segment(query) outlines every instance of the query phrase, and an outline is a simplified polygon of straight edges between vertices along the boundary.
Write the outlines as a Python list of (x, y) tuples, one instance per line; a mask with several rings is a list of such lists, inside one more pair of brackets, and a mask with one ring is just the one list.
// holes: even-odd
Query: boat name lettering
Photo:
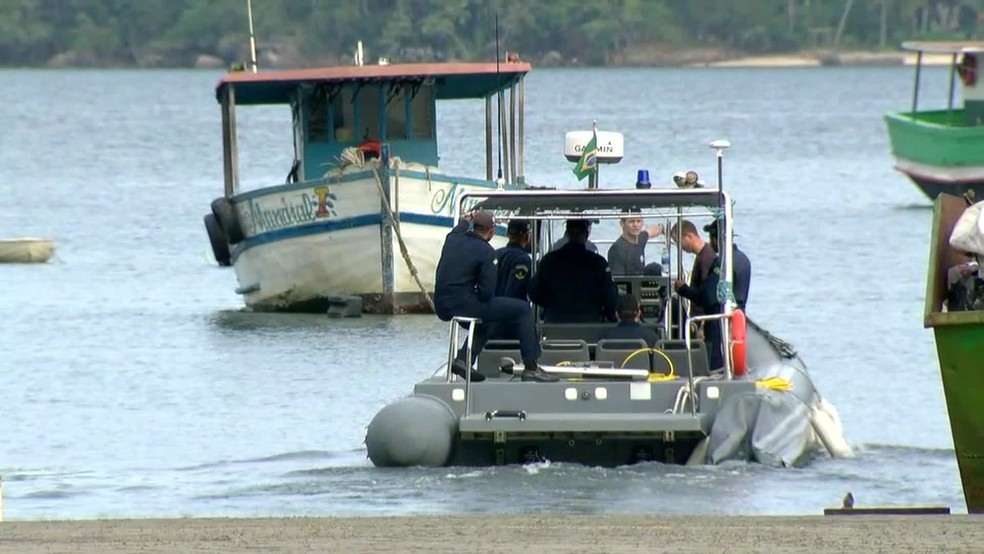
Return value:
[(266, 200), (274, 200), (269, 197), (251, 198), (243, 212), (243, 221), (247, 234), (251, 236), (257, 234), (311, 223), (317, 220), (337, 215), (335, 211), (335, 202), (338, 198), (329, 191), (328, 187), (318, 187), (307, 191), (303, 191), (293, 198), (279, 196), (279, 206), (271, 206), (272, 202), (262, 202)]
[[(449, 215), (453, 214), (454, 207), (461, 185), (460, 183), (453, 183), (450, 187), (438, 189), (431, 197), (430, 207), (433, 214), (438, 214), (445, 213)], [(474, 198), (469, 200), (463, 208), (466, 212), (472, 209), (480, 200), (479, 198)]]

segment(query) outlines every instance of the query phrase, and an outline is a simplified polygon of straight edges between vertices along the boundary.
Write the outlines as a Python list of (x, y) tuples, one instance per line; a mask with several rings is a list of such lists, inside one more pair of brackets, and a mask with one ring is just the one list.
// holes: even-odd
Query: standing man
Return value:
[[(713, 248), (701, 238), (695, 226), (691, 221), (684, 219), (670, 228), (670, 238), (679, 245), (685, 252), (696, 255), (691, 272), (689, 284), (680, 279), (675, 280), (674, 289), (679, 292), (680, 288), (688, 285), (693, 289), (700, 289), (702, 284), (707, 278), (711, 270), (716, 254)], [(691, 307), (691, 315), (702, 315), (701, 306), (695, 302)]]
[(644, 220), (640, 217), (627, 217), (620, 219), (619, 223), (622, 232), (620, 237), (614, 241), (608, 252), (608, 262), (613, 275), (642, 275), (646, 269), (645, 256), (645, 248), (649, 239), (661, 235), (665, 229), (660, 225), (645, 227)]
[[(733, 281), (732, 286), (734, 298), (739, 309), (745, 312), (749, 293), (751, 274), (751, 266), (750, 261), (746, 254), (738, 248), (737, 244), (733, 244), (732, 255)], [(703, 228), (708, 234), (712, 248), (716, 253), (720, 252), (718, 237), (718, 227), (715, 222), (707, 225)]]
[[(551, 246), (551, 251), (558, 250), (569, 241), (569, 234), (565, 231), (564, 235)], [(599, 248), (590, 240), (586, 240), (585, 245), (589, 251), (597, 253)], [(599, 220), (591, 220), (587, 220), (588, 232), (590, 233), (592, 223), (597, 223)]]
[(589, 234), (589, 222), (583, 219), (567, 220), (566, 229), (569, 240), (559, 249), (547, 253), (540, 262), (538, 270), (529, 284), (529, 298), (544, 309), (544, 320), (549, 323), (571, 323), (615, 321), (615, 306), (618, 293), (606, 260), (600, 255), (587, 249), (586, 244)]
[[(491, 212), (478, 211), (463, 218), (447, 236), (436, 271), (434, 300), (436, 313), (442, 321), (449, 321), (456, 316), (482, 319), (473, 329), (473, 363), (487, 343), (489, 325), (500, 323), (514, 328), (519, 338), (521, 353), (525, 369), (521, 376), (522, 381), (555, 381), (559, 379), (541, 370), (538, 364), (540, 351), (535, 332), (532, 311), (528, 303), (514, 298), (496, 297), (497, 261), (494, 249), (488, 243), (495, 233), (495, 222)], [(452, 372), (462, 378), (470, 371), (472, 382), (484, 381), (484, 375), (473, 370), (465, 361), (466, 345), (461, 347), (451, 368)]]

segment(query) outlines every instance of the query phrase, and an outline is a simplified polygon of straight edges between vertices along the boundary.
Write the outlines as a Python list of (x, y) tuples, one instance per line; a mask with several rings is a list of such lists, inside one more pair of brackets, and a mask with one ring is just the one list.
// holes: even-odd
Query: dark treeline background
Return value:
[[(680, 53), (704, 51), (706, 55), (734, 55), (742, 53), (773, 53), (812, 50), (895, 48), (902, 39), (976, 38), (982, 0), (253, 0), (253, 18), (261, 65), (296, 66), (350, 60), (357, 40), (363, 40), (367, 63), (382, 55), (396, 61), (495, 59), (495, 17), (498, 13), (501, 50), (517, 52), (525, 59), (549, 65), (576, 64), (608, 65), (672, 63)], [(111, 66), (174, 67), (241, 62), (248, 58), (247, 0), (0, 0), (0, 66)]]

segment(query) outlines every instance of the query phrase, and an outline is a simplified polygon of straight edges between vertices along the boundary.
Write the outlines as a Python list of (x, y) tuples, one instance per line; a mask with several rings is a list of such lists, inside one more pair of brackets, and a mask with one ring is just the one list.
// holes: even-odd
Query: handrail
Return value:
[(472, 355), (474, 332), (474, 326), (481, 323), (481, 319), (472, 317), (454, 316), (451, 320), (448, 360), (446, 374), (446, 382), (451, 384), (454, 373), (452, 371), (457, 355), (457, 347), (459, 339), (460, 323), (467, 323), (468, 333), (465, 362), (465, 409), (464, 418), (470, 414), (470, 395)]
[[(711, 314), (691, 317), (688, 321), (695, 322), (730, 319), (731, 317), (730, 309), (729, 312), (720, 314)], [(725, 366), (727, 379), (732, 381), (733, 377), (733, 369), (731, 366), (731, 362), (730, 357), (725, 360), (726, 362)], [(687, 325), (684, 330), (684, 334), (688, 352), (688, 359), (690, 355), (690, 325)], [(722, 329), (722, 343), (731, 340), (724, 333), (725, 329)]]

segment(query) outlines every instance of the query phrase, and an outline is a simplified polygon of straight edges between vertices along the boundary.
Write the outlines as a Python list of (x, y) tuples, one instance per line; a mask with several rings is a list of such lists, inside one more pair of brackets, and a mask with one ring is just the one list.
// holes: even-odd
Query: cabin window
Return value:
[(361, 87), (357, 94), (355, 100), (358, 105), (358, 126), (357, 133), (354, 140), (358, 142), (365, 140), (381, 140), (381, 136), (380, 97), (381, 91), (379, 86), (375, 84), (366, 84)]

